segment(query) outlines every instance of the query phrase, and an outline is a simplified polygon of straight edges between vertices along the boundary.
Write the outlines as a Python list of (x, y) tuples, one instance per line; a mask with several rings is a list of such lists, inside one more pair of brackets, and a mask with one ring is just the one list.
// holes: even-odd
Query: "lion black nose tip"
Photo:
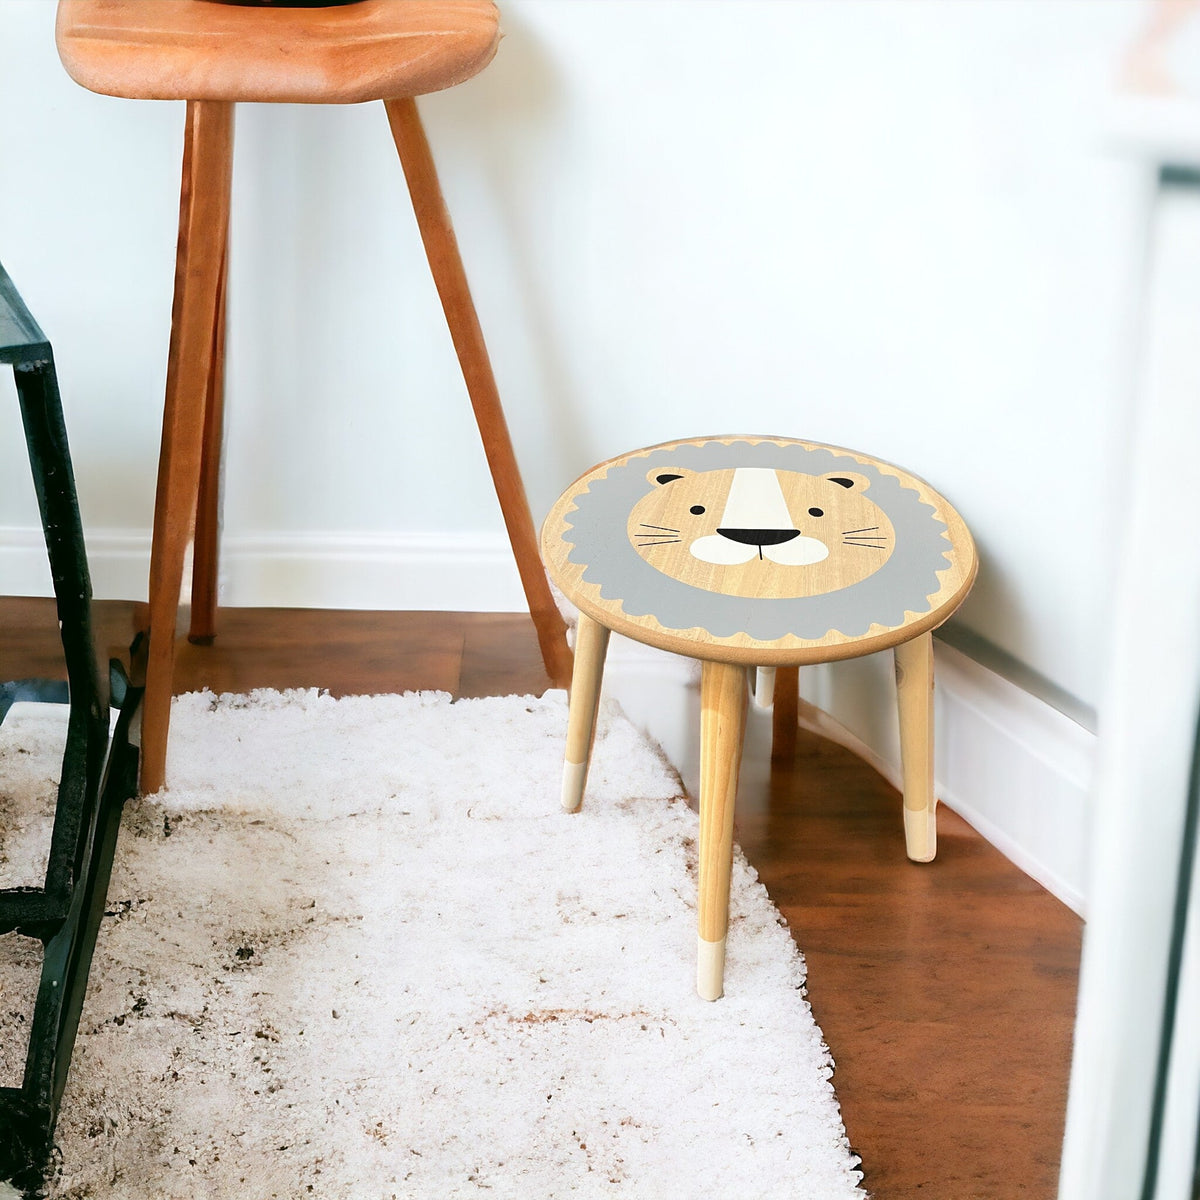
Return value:
[(800, 530), (718, 528), (717, 533), (732, 541), (747, 545), (760, 546), (768, 546), (782, 544), (799, 536)]

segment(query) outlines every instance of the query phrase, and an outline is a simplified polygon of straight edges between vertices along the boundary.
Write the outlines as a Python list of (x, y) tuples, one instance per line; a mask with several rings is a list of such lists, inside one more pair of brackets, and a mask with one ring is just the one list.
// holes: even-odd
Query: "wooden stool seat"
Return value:
[(470, 78), (490, 63), (499, 42), (498, 15), (492, 0), (364, 0), (344, 6), (314, 8), (250, 7), (200, 0), (64, 0), (59, 6), (56, 35), (61, 60), (72, 78), (92, 92), (133, 99), (235, 101), (289, 103), (349, 103), (410, 97), (446, 89)]
[(746, 668), (792, 668), (892, 649), (896, 655), (903, 761), (906, 847), (911, 858), (925, 863), (937, 853), (932, 744), (932, 633), (965, 599), (978, 569), (974, 544), (961, 518), (941, 496), (908, 472), (853, 451), (785, 438), (727, 437), (674, 442), (639, 450), (599, 465), (566, 489), (542, 527), (542, 555), (552, 578), (579, 611), (562, 798), (564, 808), (573, 812), (582, 803), (608, 636), (611, 631), (702, 661), (698, 991), (709, 1000), (722, 994), (735, 799), (747, 700)]
[(539, 559), (536, 534), (487, 350), (414, 97), (464, 81), (489, 63), (498, 45), (498, 17), (491, 0), (365, 0), (337, 7), (298, 8), (231, 5), (213, 0), (60, 0), (56, 35), (60, 57), (72, 77), (90, 90), (126, 98), (186, 100), (178, 248), (146, 618), (148, 645), (141, 737), (140, 787), (147, 795), (163, 787), (174, 669), (175, 629), (188, 542), (194, 544), (190, 641), (206, 645), (216, 634), (226, 292), (235, 103), (239, 102), (349, 103), (382, 99), (423, 243), (474, 414), (549, 679), (564, 685), (572, 668), (565, 627)]

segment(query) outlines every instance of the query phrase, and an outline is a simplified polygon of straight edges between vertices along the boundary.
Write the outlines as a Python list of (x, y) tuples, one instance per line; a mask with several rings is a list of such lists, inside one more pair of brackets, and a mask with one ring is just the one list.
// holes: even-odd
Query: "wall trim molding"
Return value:
[[(1078, 914), (1086, 916), (1092, 783), (1098, 746), (1098, 736), (1045, 701), (1034, 696), (938, 639), (935, 646), (935, 767), (937, 796), (1020, 868)], [(812, 668), (801, 689), (817, 708), (802, 708), (802, 714), (819, 713), (814, 729), (853, 750), (898, 788), (901, 780), (897, 715), (890, 653)]]
[[(336, 608), (509, 612), (526, 610), (526, 602), (508, 540), (503, 534), (453, 532), (371, 533), (302, 532), (230, 535), (222, 538), (220, 602), (229, 606)], [(94, 594), (97, 598), (145, 599), (150, 553), (150, 533), (141, 530), (97, 529), (85, 535)], [(42, 534), (38, 528), (0, 527), (0, 590), (9, 594), (52, 595)]]
[[(957, 813), (1023, 871), (1079, 915), (1086, 915), (1092, 783), (1098, 742), (1096, 735), (1054, 707), (939, 640), (935, 645), (936, 787), (940, 802)], [(801, 725), (850, 749), (899, 789), (902, 778), (891, 652), (802, 670)], [(698, 682), (677, 657), (614, 637), (603, 684), (636, 724), (658, 740), (691, 789), (698, 778)], [(769, 753), (769, 720), (753, 721), (747, 730), (747, 756)]]

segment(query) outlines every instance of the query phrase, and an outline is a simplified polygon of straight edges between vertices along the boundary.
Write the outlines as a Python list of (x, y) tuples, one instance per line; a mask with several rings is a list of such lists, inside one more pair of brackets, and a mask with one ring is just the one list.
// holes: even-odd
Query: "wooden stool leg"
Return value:
[(931, 862), (936, 854), (936, 800), (934, 791), (933, 700), (933, 663), (932, 634), (927, 633), (894, 648), (898, 695), (903, 780), (905, 837), (908, 857), (917, 862)]
[(776, 673), (772, 719), (772, 760), (778, 762), (789, 762), (794, 758), (796, 750), (799, 712), (798, 707), (799, 668), (792, 666), (778, 667)]
[(213, 330), (228, 224), (232, 153), (232, 103), (188, 101), (187, 111), (174, 303), (152, 546), (149, 591), (149, 641), (141, 743), (140, 789), (144, 795), (158, 791), (164, 783), (175, 646), (175, 630), (185, 554), (190, 536), (200, 477), (206, 405), (214, 343)]
[(570, 699), (567, 739), (562, 786), (562, 808), (568, 812), (578, 811), (582, 802), (595, 732), (605, 658), (610, 632), (608, 628), (580, 612), (577, 631)]
[(228, 244), (223, 250), (216, 308), (213, 321), (213, 347), (206, 394), (202, 465), (198, 493), (194, 540), (192, 579), (192, 599), (189, 634), (189, 642), (202, 645), (211, 644), (215, 638), (218, 597), (221, 462), (224, 415), (224, 371)]
[(452, 227), (414, 99), (385, 101), (389, 123), (404, 171), (427, 256), (470, 397), (513, 552), (537, 633), (547, 673), (556, 686), (566, 686), (571, 674), (571, 653), (566, 640), (566, 625), (555, 604), (540, 559), (533, 523), (487, 351)]
[(743, 667), (706, 661), (702, 663), (701, 708), (700, 823), (697, 990), (703, 999), (716, 1001), (722, 994), (732, 861), (734, 812), (746, 717), (747, 691)]

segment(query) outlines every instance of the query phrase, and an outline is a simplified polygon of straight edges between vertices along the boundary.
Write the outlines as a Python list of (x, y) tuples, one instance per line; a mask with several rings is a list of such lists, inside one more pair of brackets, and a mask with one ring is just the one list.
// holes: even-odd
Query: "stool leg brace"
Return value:
[[(28, 1194), (36, 1194), (42, 1183), (83, 1002), (94, 946), (104, 907), (123, 803), (136, 790), (137, 752), (129, 740), (141, 690), (128, 685), (119, 663), (111, 664), (108, 688), (102, 688), (96, 665), (90, 618), (91, 588), (52, 352), (5, 272), (0, 267), (0, 359), (13, 365), (29, 454), (51, 568), (69, 684), (24, 680), (0, 685), (0, 723), (15, 701), (69, 702), (68, 726), (44, 887), (0, 889), (0, 935), (14, 933), (41, 940), (44, 948), (41, 980), (31, 1023), (23, 1084), (0, 1089), (0, 1176)], [(115, 733), (109, 741), (109, 692), (119, 712)]]

